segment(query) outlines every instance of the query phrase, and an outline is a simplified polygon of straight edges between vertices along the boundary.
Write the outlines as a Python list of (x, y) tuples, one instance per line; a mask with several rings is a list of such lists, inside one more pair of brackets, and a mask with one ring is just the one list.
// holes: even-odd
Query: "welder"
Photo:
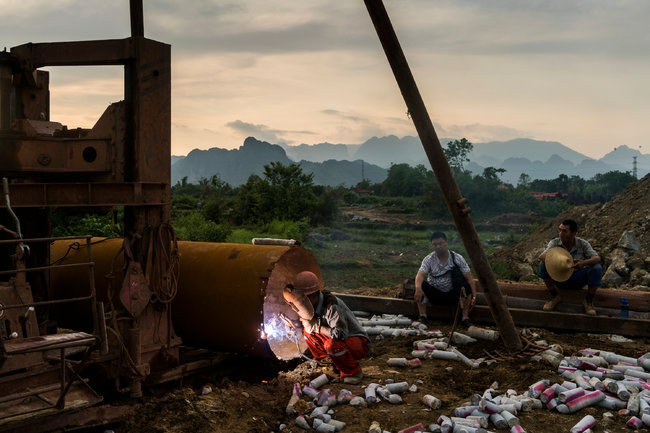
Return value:
[(323, 360), (328, 357), (339, 372), (344, 383), (351, 384), (360, 384), (363, 374), (359, 361), (367, 356), (369, 349), (369, 340), (367, 334), (352, 312), (343, 301), (328, 291), (324, 290), (322, 282), (312, 271), (302, 271), (295, 276), (292, 283), (287, 284), (283, 291), (283, 295), (285, 300), (299, 316), (306, 343), (315, 360)]

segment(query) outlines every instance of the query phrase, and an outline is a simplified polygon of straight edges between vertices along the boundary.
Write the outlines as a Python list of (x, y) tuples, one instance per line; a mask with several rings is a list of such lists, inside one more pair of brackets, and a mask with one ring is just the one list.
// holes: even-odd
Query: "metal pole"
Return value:
[(427, 111), (382, 1), (378, 0), (364, 0), (370, 16), (395, 77), (423, 146), (446, 201), (447, 205), (485, 293), (487, 303), (507, 349), (518, 350), (522, 348), (522, 344), (481, 244), (478, 235), (469, 215), (470, 208), (466, 207), (467, 199), (462, 197), (446, 158)]
[(143, 6), (143, 0), (130, 0), (130, 10), (131, 32), (131, 37), (144, 37), (144, 29)]

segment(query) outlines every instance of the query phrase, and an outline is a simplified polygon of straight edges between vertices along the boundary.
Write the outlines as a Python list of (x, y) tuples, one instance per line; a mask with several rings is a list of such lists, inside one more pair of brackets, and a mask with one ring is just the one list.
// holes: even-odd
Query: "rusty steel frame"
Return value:
[[(152, 360), (168, 362), (167, 368), (177, 368), (181, 341), (173, 329), (170, 304), (162, 305), (165, 311), (158, 316), (150, 304), (144, 314), (134, 317), (119, 304), (104, 314), (104, 305), (96, 302), (95, 278), (90, 277), (90, 295), (57, 297), (50, 293), (49, 230), (48, 208), (76, 209), (104, 209), (124, 206), (124, 234), (132, 239), (133, 260), (148, 265), (151, 252), (141, 239), (160, 227), (169, 226), (171, 205), (171, 45), (145, 38), (142, 0), (130, 0), (131, 36), (123, 39), (22, 44), (0, 54), (0, 174), (10, 180), (8, 190), (0, 202), (0, 210), (5, 209), (16, 218), (0, 224), (0, 235), (26, 239), (20, 240), (0, 240), (0, 248), (7, 249), (6, 243), (47, 242), (31, 249), (30, 265), (15, 269), (0, 263), (0, 277), (16, 274), (9, 284), (19, 284), (30, 295), (24, 299), (8, 296), (1, 311), (18, 311), (22, 308), (56, 305), (72, 302), (89, 303), (84, 309), (92, 316), (92, 331), (99, 343), (85, 353), (89, 363), (106, 363), (114, 379), (127, 378), (127, 387), (118, 391), (130, 391), (133, 397), (141, 396), (141, 383), (150, 373)], [(124, 100), (110, 104), (90, 130), (69, 130), (59, 123), (50, 121), (49, 100), (49, 72), (38, 69), (43, 67), (100, 66), (119, 65), (124, 66)], [(60, 377), (65, 380), (67, 362), (65, 347), (76, 342), (49, 341), (44, 337), (42, 345), (25, 338), (22, 343), (39, 353), (21, 353), (20, 344), (7, 345), (15, 350), (2, 356), (13, 356), (6, 368), (20, 367), (17, 357), (31, 356), (36, 375), (21, 379), (21, 375), (7, 373), (6, 380), (15, 379), (15, 384), (30, 383), (34, 386), (44, 379), (49, 364), (34, 365), (47, 349), (60, 348)], [(64, 386), (55, 406), (62, 408), (67, 391), (86, 362), (82, 362)], [(115, 320), (118, 316), (119, 328), (108, 344), (106, 320)], [(49, 314), (35, 329), (40, 336), (53, 316)], [(160, 341), (155, 334), (158, 330), (168, 336)], [(88, 244), (89, 261), (84, 265), (94, 269)], [(23, 226), (23, 230), (11, 231), (14, 225)], [(72, 416), (61, 411), (59, 419)], [(36, 324), (35, 312), (29, 318)]]

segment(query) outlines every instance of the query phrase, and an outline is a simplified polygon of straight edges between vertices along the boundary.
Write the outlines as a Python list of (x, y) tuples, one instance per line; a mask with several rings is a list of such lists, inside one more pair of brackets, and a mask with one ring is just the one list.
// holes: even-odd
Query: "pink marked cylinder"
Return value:
[(555, 389), (553, 387), (549, 387), (540, 394), (539, 398), (542, 403), (546, 403), (550, 400), (555, 397), (556, 393)]
[(337, 400), (336, 395), (332, 394), (327, 394), (329, 395), (323, 395), (322, 398), (319, 398), (318, 403), (323, 406), (326, 406), (331, 407), (336, 405), (337, 404)]
[(418, 423), (418, 424), (408, 427), (399, 431), (398, 433), (413, 433), (419, 431), (425, 431), (425, 428), (423, 424), (422, 423)]
[(573, 433), (582, 433), (594, 426), (596, 422), (594, 417), (590, 415), (586, 415), (588, 416), (583, 417), (578, 423), (571, 428), (570, 432)]
[(578, 359), (574, 359), (570, 361), (571, 365), (582, 370), (596, 370), (598, 367), (594, 364), (593, 363)]
[(537, 398), (549, 385), (549, 380), (545, 379), (544, 379), (535, 383), (529, 387), (528, 393), (530, 397)]
[(479, 409), (479, 405), (472, 405), (470, 406), (464, 406), (458, 407), (454, 409), (454, 415), (457, 417), (466, 417), (472, 414), (475, 410)]
[(451, 433), (453, 429), (453, 423), (449, 417), (442, 415), (438, 418), (438, 420), (437, 421), (441, 428), (441, 433)]
[[(557, 407), (558, 411), (562, 413), (573, 413), (584, 408), (595, 404), (602, 400), (607, 396), (601, 391), (594, 391), (567, 402)], [(567, 408), (568, 412), (563, 412), (563, 407)]]
[(312, 387), (308, 386), (304, 386), (302, 391), (303, 393), (304, 394), (310, 397), (315, 398), (318, 396), (319, 392), (318, 390)]
[(511, 427), (510, 432), (513, 433), (526, 433), (525, 429), (519, 425), (515, 425)]
[(635, 416), (632, 416), (626, 423), (626, 425), (629, 427), (637, 429), (641, 428), (643, 425), (644, 424), (642, 420)]
[(431, 395), (427, 394), (421, 399), (422, 403), (432, 409), (437, 409), (441, 407), (441, 401), (437, 398)]
[(424, 359), (428, 357), (429, 351), (425, 350), (414, 350), (411, 352), (411, 356), (414, 358)]
[(406, 367), (407, 365), (407, 359), (405, 358), (390, 358), (386, 361), (389, 366), (398, 367)]
[(345, 390), (342, 390), (337, 397), (337, 403), (341, 404), (342, 403), (348, 403), (356, 396), (350, 392)]
[(493, 413), (498, 413), (502, 412), (502, 408), (501, 410), (496, 404), (485, 399), (482, 399), (479, 404), (479, 406), (480, 410), (486, 413), (492, 414)]
[(580, 374), (577, 374), (574, 380), (576, 384), (580, 387), (584, 389), (589, 390), (593, 389), (587, 378), (586, 378)]
[(586, 391), (582, 388), (576, 388), (574, 389), (565, 391), (558, 394), (558, 401), (561, 403), (565, 403), (573, 400), (584, 395)]
[(329, 377), (325, 374), (321, 374), (321, 375), (310, 381), (309, 385), (313, 388), (318, 389), (329, 382)]

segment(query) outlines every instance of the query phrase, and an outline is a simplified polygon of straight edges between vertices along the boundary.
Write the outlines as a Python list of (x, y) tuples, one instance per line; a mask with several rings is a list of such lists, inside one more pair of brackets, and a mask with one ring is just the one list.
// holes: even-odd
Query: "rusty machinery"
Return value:
[[(279, 332), (278, 312), (292, 313), (278, 295), (289, 276), (306, 268), (320, 273), (312, 253), (297, 246), (178, 243), (170, 226), (171, 114), (171, 46), (143, 37), (142, 0), (130, 0), (132, 36), (126, 39), (24, 44), (0, 53), (0, 175), (3, 179), (3, 194), (0, 203), (0, 431), (39, 431), (104, 421), (126, 414), (107, 405), (92, 412), (103, 399), (83, 372), (92, 372), (134, 398), (142, 394), (142, 385), (164, 382), (214, 364), (209, 360), (183, 362), (187, 342), (202, 349), (224, 349), (283, 359), (298, 357), (305, 348), (304, 343)], [(72, 129), (50, 120), (49, 99), (49, 73), (42, 66), (124, 65), (125, 99), (110, 105), (90, 130)], [(50, 210), (105, 210), (124, 206), (124, 239), (52, 238), (50, 227)]]

